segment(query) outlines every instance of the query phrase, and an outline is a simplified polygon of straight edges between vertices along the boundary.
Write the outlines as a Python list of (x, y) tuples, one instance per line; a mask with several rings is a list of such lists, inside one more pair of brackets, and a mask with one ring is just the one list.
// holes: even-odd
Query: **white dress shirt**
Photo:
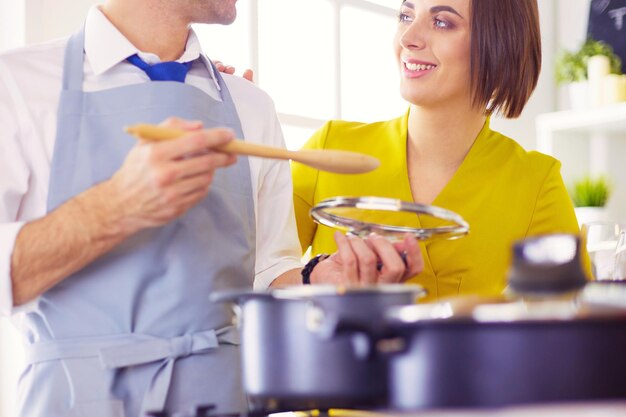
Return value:
[[(10, 261), (17, 234), (25, 223), (45, 216), (52, 157), (56, 136), (58, 104), (62, 85), (63, 61), (67, 38), (10, 52), (0, 55), (0, 194), (0, 315), (10, 315), (32, 308), (33, 303), (21, 308), (13, 308), (10, 272)], [(256, 243), (255, 288), (266, 288), (279, 275), (291, 269), (301, 267), (300, 250), (293, 211), (291, 177), (288, 163), (249, 157), (257, 230)], [(108, 20), (96, 6), (88, 12), (85, 29), (84, 91), (95, 91), (149, 81), (147, 74), (124, 60), (136, 53), (147, 62), (152, 64), (160, 61), (156, 55), (138, 51)], [(222, 74), (235, 104), (246, 141), (284, 147), (284, 141), (272, 100), (267, 94), (243, 78)], [(185, 82), (198, 88), (220, 101), (219, 87), (213, 73), (199, 60), (194, 62)], [(192, 30), (187, 43), (186, 50), (179, 61), (185, 62), (199, 58), (205, 61), (198, 39)]]

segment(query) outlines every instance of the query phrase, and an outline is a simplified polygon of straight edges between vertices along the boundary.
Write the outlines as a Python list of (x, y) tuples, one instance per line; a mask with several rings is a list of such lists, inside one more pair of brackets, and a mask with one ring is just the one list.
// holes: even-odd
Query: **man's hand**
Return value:
[(124, 229), (134, 231), (149, 227), (160, 226), (183, 214), (207, 195), (216, 169), (231, 165), (236, 162), (236, 156), (212, 150), (217, 146), (223, 145), (234, 138), (234, 133), (227, 129), (218, 128), (201, 130), (203, 125), (199, 122), (192, 122), (172, 118), (161, 124), (167, 127), (188, 130), (189, 134), (177, 139), (159, 142), (142, 141), (131, 150), (121, 168), (113, 176), (110, 181), (112, 195), (123, 214), (121, 219)]
[[(223, 64), (221, 61), (214, 61), (213, 63), (220, 72), (232, 75), (233, 74), (235, 73), (235, 67), (228, 65)], [(254, 74), (252, 70), (250, 69), (246, 69), (243, 74), (242, 77), (247, 80), (251, 82), (254, 82)]]
[(30, 301), (113, 248), (141, 229), (164, 224), (181, 215), (205, 197), (210, 187), (216, 169), (233, 164), (236, 160), (234, 155), (213, 151), (214, 147), (226, 143), (234, 137), (234, 133), (226, 129), (202, 129), (202, 123), (171, 119), (162, 125), (190, 131), (188, 135), (171, 141), (138, 143), (130, 152), (121, 168), (109, 180), (96, 185), (71, 199), (44, 217), (24, 225), (16, 239), (11, 261), (11, 271), (13, 302), (16, 306)]
[[(336, 232), (334, 237), (338, 247), (338, 251), (315, 267), (311, 275), (311, 284), (328, 284), (363, 285), (381, 283), (396, 283), (403, 282), (422, 271), (424, 264), (420, 248), (414, 236), (407, 234), (402, 242), (392, 243), (382, 236), (372, 234), (365, 240), (352, 236), (344, 236), (341, 232)], [(404, 254), (404, 260), (400, 254)]]

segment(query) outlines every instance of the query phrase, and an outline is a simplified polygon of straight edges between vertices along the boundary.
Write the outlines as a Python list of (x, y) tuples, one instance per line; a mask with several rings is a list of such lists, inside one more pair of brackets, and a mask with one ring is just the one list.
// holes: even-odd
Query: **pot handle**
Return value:
[(346, 319), (342, 319), (334, 315), (331, 315), (323, 320), (320, 324), (316, 332), (319, 336), (325, 340), (330, 340), (338, 336), (345, 335), (349, 336), (356, 356), (360, 359), (365, 360), (370, 360), (379, 357), (387, 357), (405, 353), (409, 348), (411, 336), (420, 330), (417, 328), (412, 329), (410, 336), (398, 329), (390, 328), (386, 322), (382, 320), (374, 322), (364, 323), (361, 321)]
[(342, 335), (347, 335), (350, 339), (356, 357), (362, 360), (373, 360), (377, 355), (376, 345), (379, 340), (387, 336), (383, 326), (376, 323), (369, 323), (365, 324), (359, 321), (342, 318), (332, 314), (326, 316), (320, 323), (316, 331), (319, 337), (325, 340), (331, 340)]
[(216, 292), (209, 295), (209, 301), (213, 303), (239, 303), (244, 302), (251, 299), (258, 298), (273, 298), (272, 294), (268, 292), (255, 291), (247, 289), (246, 290), (240, 289), (239, 290), (235, 289), (236, 290), (228, 290)]

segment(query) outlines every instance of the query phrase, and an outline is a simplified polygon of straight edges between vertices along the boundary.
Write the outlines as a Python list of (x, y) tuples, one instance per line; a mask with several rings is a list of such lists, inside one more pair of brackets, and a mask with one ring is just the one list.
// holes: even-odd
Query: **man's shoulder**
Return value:
[(0, 53), (0, 63), (12, 67), (31, 69), (40, 68), (55, 64), (59, 65), (63, 64), (64, 53), (68, 38), (60, 38), (46, 42), (29, 45)]
[(18, 49), (10, 50), (0, 54), (0, 87), (2, 94), (10, 94), (13, 100), (21, 101), (35, 113), (45, 108), (46, 110), (50, 104), (55, 103), (58, 98), (63, 70), (64, 52), (67, 39), (61, 39), (45, 43), (26, 46)]
[(237, 75), (221, 74), (234, 102), (238, 105), (244, 103), (254, 106), (270, 106), (273, 110), (273, 102), (269, 94), (253, 83)]

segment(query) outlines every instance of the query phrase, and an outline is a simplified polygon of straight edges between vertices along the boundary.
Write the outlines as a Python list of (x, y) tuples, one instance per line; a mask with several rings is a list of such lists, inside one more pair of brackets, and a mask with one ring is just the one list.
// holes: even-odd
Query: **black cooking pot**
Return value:
[(213, 300), (234, 301), (239, 307), (239, 325), (242, 339), (241, 343), (244, 387), (252, 410), (277, 411), (336, 408), (370, 408), (384, 405), (387, 401), (387, 371), (385, 362), (372, 357), (370, 338), (357, 332), (334, 336), (331, 330), (340, 319), (355, 328), (373, 321), (379, 321), (390, 307), (414, 303), (416, 298), (426, 293), (421, 286), (401, 284), (371, 287), (341, 288), (320, 285), (294, 287), (263, 292), (223, 293), (215, 296)]
[[(455, 407), (489, 407), (529, 403), (626, 398), (626, 307), (597, 302), (599, 297), (591, 302), (579, 296), (563, 299), (507, 301), (503, 300), (458, 299), (440, 303), (400, 307), (390, 310), (384, 323), (387, 333), (392, 336), (383, 346), (395, 346), (395, 351), (388, 356), (389, 409), (410, 410)], [(338, 332), (348, 332), (351, 324), (338, 323)], [(375, 339), (380, 332), (380, 322), (371, 338)], [(355, 331), (362, 332), (362, 326), (355, 326)]]

